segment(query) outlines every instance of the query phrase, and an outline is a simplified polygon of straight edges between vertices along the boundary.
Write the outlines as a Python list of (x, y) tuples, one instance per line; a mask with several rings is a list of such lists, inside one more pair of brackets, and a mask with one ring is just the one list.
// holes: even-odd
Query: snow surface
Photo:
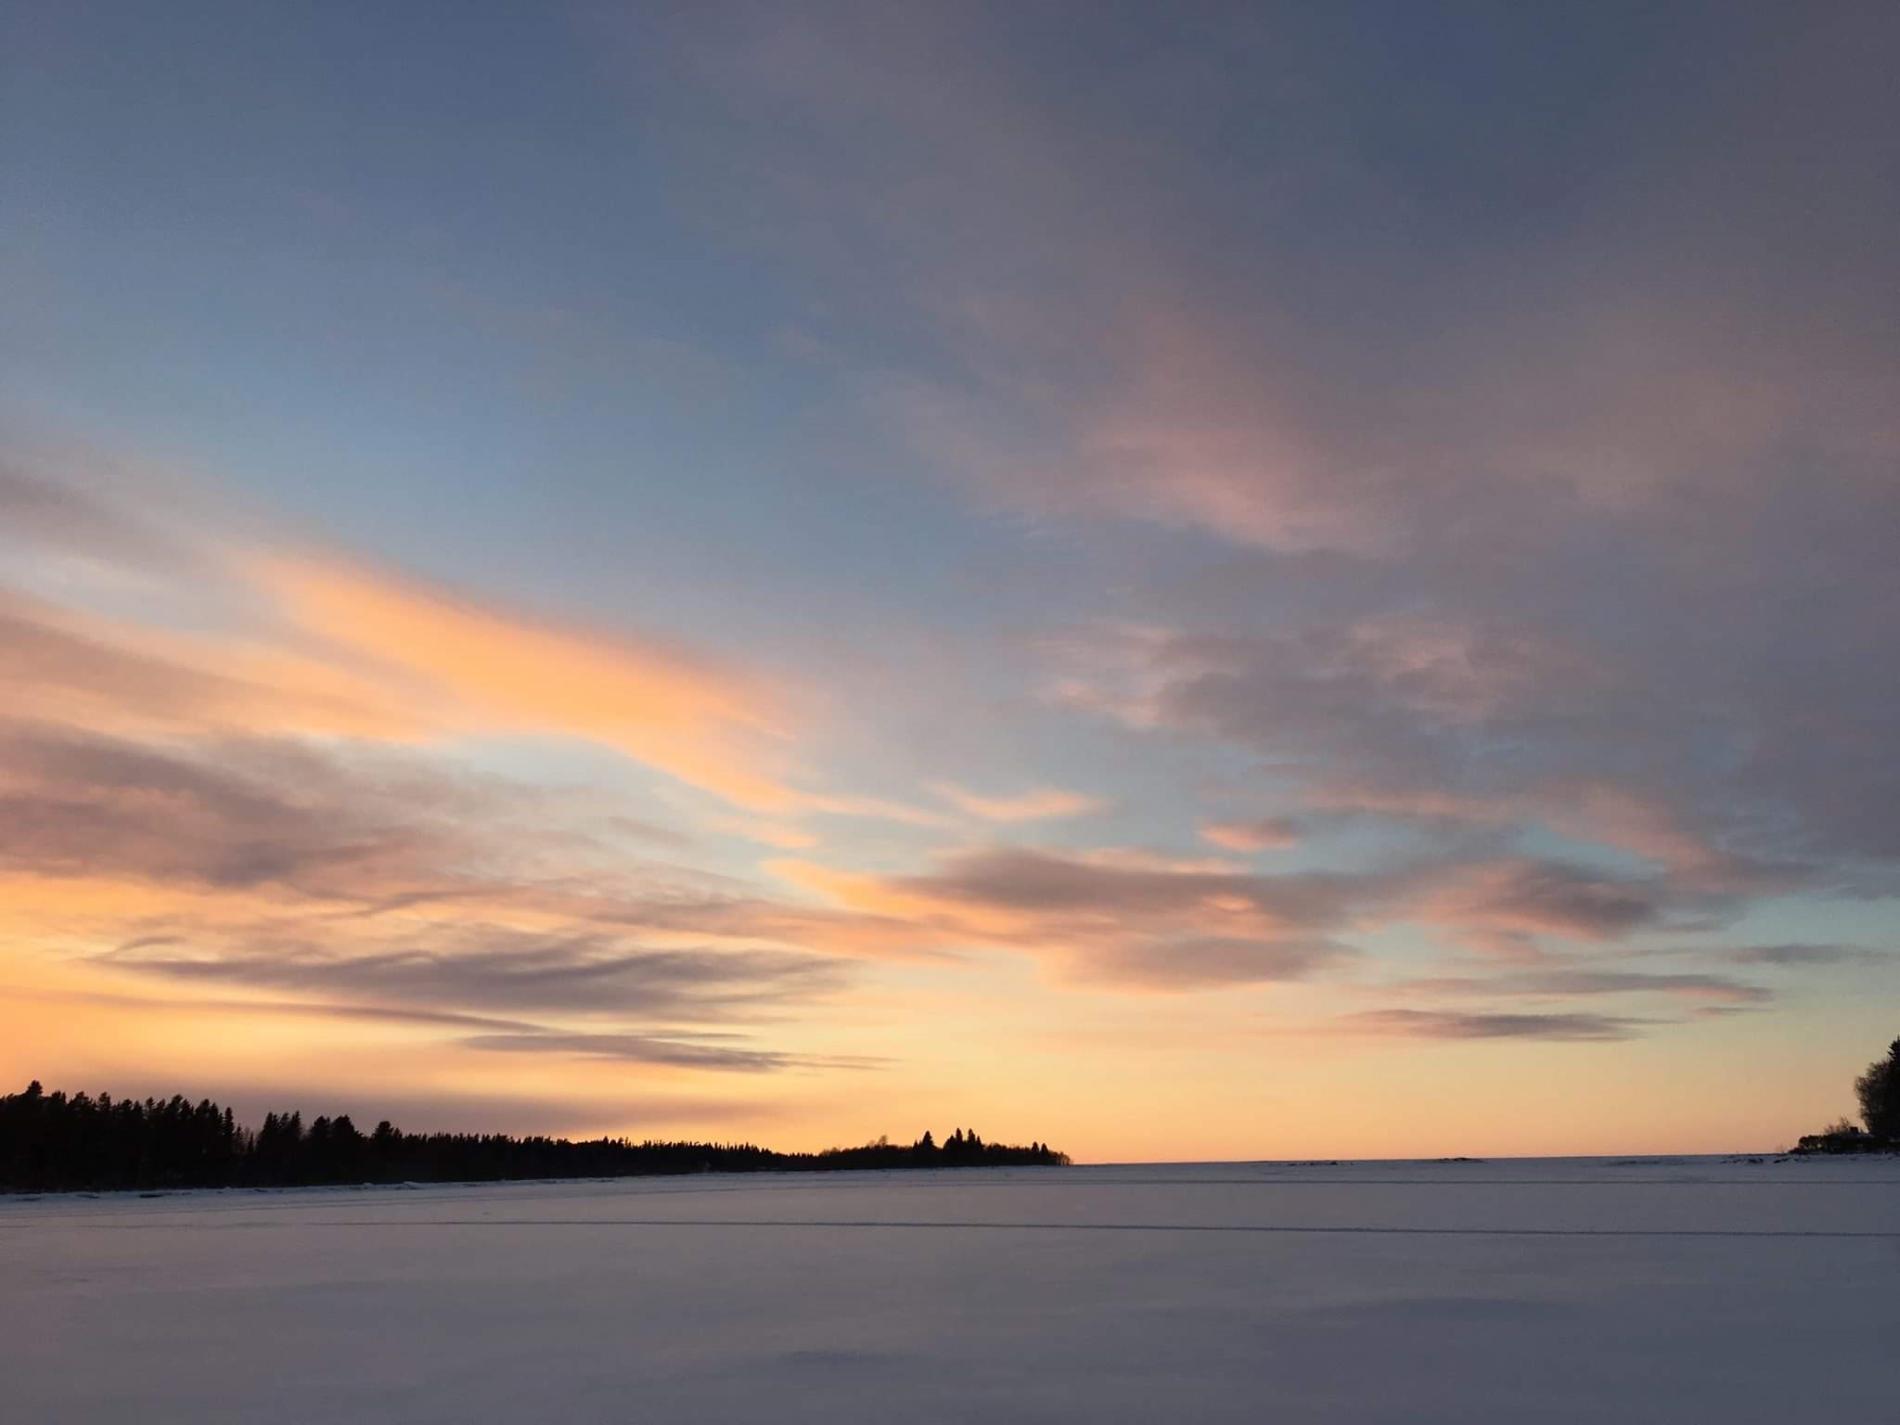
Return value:
[(1759, 1422), (1900, 1420), (1893, 1374), (1900, 1341), (1900, 1162), (1702, 1159), (1102, 1167), (330, 1190), (0, 1199), (0, 1421), (7, 1425), (208, 1425), (212, 1422), (930, 1422)]

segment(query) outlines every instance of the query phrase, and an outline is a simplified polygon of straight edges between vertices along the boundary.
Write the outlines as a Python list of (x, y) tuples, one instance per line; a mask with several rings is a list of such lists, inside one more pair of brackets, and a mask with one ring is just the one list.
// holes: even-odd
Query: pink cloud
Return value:
[(1538, 936), (1601, 942), (1616, 939), (1661, 920), (1666, 893), (1656, 884), (1593, 875), (1568, 867), (1516, 858), (1458, 866), (1424, 878), (1404, 909), (1406, 918), (1438, 927), (1483, 950), (1515, 958), (1531, 954)]
[(1102, 799), (1055, 787), (1040, 787), (1010, 796), (994, 796), (977, 793), (956, 783), (940, 781), (931, 784), (931, 790), (964, 813), (987, 821), (1005, 823), (1072, 818), (1101, 812), (1107, 805)]
[(1242, 852), (1289, 848), (1298, 844), (1300, 838), (1296, 824), (1286, 818), (1266, 817), (1240, 821), (1203, 822), (1198, 831), (1204, 840), (1230, 850)]

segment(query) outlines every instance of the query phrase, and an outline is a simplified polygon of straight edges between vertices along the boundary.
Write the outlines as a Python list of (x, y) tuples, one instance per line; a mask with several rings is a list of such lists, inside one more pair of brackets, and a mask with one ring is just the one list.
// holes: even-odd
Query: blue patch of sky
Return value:
[(53, 19), (8, 108), (18, 134), (7, 207), (27, 219), (11, 266), (37, 275), (31, 341), (9, 346), (10, 405), (131, 450), (160, 451), (354, 547), (442, 579), (478, 578), (496, 592), (648, 623), (783, 633), (786, 585), (799, 585), (798, 620), (820, 622), (896, 605), (924, 621), (983, 619), (982, 579), (1049, 555), (1031, 531), (973, 512), (956, 491), (922, 478), (828, 361), (801, 349), (797, 333), (824, 319), (792, 274), (718, 244), (674, 210), (676, 181), (621, 97), (590, 84), (571, 32), (489, 13), (444, 27), (383, 15), (373, 50), (360, 45), (348, 15), (146, 17), (88, 31), (84, 17)]

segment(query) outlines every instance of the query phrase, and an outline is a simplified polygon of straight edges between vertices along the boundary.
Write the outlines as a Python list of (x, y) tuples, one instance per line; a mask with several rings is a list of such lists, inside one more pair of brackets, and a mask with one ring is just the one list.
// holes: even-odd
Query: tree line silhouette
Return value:
[(1068, 1156), (1038, 1142), (1025, 1147), (990, 1143), (959, 1128), (940, 1146), (927, 1131), (913, 1144), (876, 1143), (813, 1153), (782, 1153), (748, 1144), (642, 1141), (614, 1138), (574, 1141), (556, 1137), (496, 1134), (404, 1133), (385, 1120), (366, 1134), (346, 1115), (305, 1120), (300, 1112), (269, 1113), (255, 1132), (238, 1124), (231, 1109), (209, 1101), (134, 1099), (46, 1092), (36, 1080), (24, 1092), (0, 1097), (0, 1190), (35, 1191), (289, 1186), (604, 1177), (694, 1173), (1067, 1165)]
[(1842, 1118), (1821, 1133), (1802, 1136), (1794, 1152), (1802, 1154), (1829, 1154), (1879, 1152), (1900, 1152), (1900, 1038), (1894, 1039), (1885, 1058), (1874, 1061), (1854, 1083), (1865, 1129)]

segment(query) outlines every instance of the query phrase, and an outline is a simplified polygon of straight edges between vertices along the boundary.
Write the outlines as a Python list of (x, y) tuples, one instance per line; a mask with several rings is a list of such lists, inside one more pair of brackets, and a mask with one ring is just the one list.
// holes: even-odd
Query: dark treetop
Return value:
[(209, 1101), (114, 1099), (108, 1095), (45, 1093), (36, 1080), (21, 1094), (0, 1096), (0, 1190), (33, 1191), (508, 1180), (732, 1172), (1066, 1165), (1069, 1157), (1038, 1142), (1025, 1147), (986, 1143), (974, 1132), (957, 1131), (939, 1147), (927, 1131), (914, 1145), (875, 1144), (810, 1153), (781, 1153), (751, 1145), (599, 1139), (578, 1142), (541, 1136), (403, 1133), (385, 1120), (366, 1135), (345, 1115), (304, 1120), (300, 1112), (268, 1114), (256, 1132), (236, 1124), (232, 1111)]

